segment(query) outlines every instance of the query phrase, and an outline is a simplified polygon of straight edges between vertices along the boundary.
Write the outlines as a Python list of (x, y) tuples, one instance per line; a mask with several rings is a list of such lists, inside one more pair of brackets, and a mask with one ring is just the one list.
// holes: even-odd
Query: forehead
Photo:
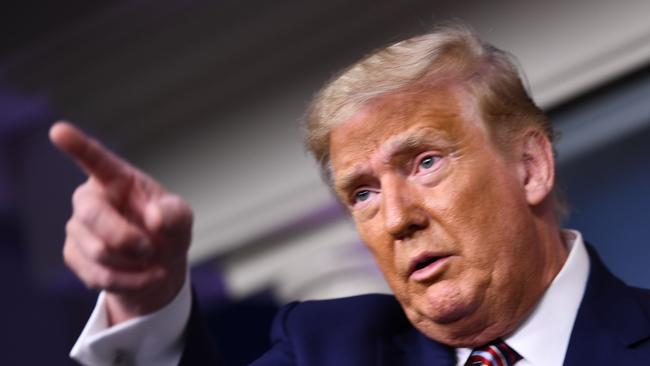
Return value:
[(426, 140), (432, 143), (444, 141), (450, 143), (456, 142), (467, 134), (467, 129), (478, 126), (478, 123), (467, 123), (476, 120), (475, 103), (463, 94), (448, 88), (428, 92), (426, 93), (403, 93), (382, 98), (366, 106), (348, 120), (335, 127), (332, 131), (330, 143), (330, 152), (332, 167), (335, 172), (372, 155), (376, 152), (390, 153), (391, 147), (402, 144), (408, 145), (410, 140)]

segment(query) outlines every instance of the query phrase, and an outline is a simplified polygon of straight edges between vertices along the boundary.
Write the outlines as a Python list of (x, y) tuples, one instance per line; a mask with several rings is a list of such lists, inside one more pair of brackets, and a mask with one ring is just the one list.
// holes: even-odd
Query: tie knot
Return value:
[(500, 339), (498, 339), (485, 345), (474, 349), (466, 363), (465, 366), (511, 366), (523, 358), (518, 353), (508, 346), (505, 342)]

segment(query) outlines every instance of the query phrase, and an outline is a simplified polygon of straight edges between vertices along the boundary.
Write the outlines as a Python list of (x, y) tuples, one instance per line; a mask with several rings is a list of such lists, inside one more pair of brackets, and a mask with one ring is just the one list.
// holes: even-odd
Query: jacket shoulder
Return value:
[(380, 340), (408, 329), (410, 325), (394, 296), (374, 294), (327, 300), (296, 302), (286, 305), (278, 313), (271, 328), (273, 348), (253, 364), (258, 365), (349, 365), (368, 364), (377, 357), (376, 353), (377, 345)]
[(635, 297), (638, 301), (641, 306), (645, 311), (646, 314), (650, 315), (650, 289), (641, 288), (635, 287), (630, 287)]
[(408, 322), (400, 305), (393, 295), (373, 294), (363, 295), (336, 299), (309, 301), (291, 304), (286, 308), (285, 323), (290, 330), (321, 334), (326, 333), (357, 332), (370, 332), (377, 334), (392, 332), (404, 326)]
[(280, 311), (277, 318), (282, 319), (281, 323), (275, 322), (276, 326), (281, 325), (285, 327), (284, 331), (291, 333), (298, 333), (305, 337), (326, 337), (330, 334), (347, 334), (347, 338), (351, 338), (355, 335), (360, 337), (364, 334), (378, 334), (393, 333), (403, 328), (408, 322), (401, 307), (393, 295), (371, 294), (334, 299), (309, 301), (289, 304)]

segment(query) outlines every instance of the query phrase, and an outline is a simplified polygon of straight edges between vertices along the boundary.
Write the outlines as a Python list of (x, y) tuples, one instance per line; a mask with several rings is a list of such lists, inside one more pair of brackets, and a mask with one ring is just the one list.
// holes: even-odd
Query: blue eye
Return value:
[(425, 156), (419, 163), (419, 167), (422, 169), (427, 170), (434, 166), (434, 165), (436, 161), (437, 157), (433, 156)]
[(354, 194), (354, 197), (355, 201), (360, 202), (366, 201), (369, 197), (370, 195), (370, 191), (368, 190), (360, 190)]

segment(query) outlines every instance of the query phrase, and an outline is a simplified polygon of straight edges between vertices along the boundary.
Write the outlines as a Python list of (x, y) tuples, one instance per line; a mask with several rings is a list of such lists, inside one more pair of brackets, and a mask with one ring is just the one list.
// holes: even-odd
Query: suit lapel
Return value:
[(650, 337), (650, 326), (647, 316), (635, 296), (634, 290), (628, 287), (609, 272), (591, 247), (587, 246), (589, 252), (591, 268), (585, 293), (577, 315), (564, 364), (566, 366), (590, 365), (590, 366), (619, 364), (621, 365), (644, 364), (648, 359), (641, 360), (639, 353), (631, 351), (631, 347), (637, 345)]

